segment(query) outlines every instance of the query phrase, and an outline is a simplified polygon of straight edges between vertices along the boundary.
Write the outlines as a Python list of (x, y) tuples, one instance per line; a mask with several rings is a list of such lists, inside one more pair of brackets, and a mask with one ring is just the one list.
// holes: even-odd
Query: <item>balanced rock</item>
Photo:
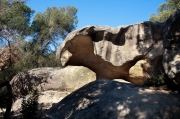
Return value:
[(178, 93), (158, 90), (152, 90), (141, 87), (137, 87), (132, 84), (125, 83), (108, 80), (96, 80), (86, 85), (72, 93), (66, 97), (47, 111), (47, 115), (53, 119), (178, 119), (180, 116), (180, 96)]
[[(70, 33), (69, 34), (59, 48), (57, 52), (57, 58), (63, 66), (73, 65), (78, 66), (83, 66), (87, 67), (96, 73), (98, 79), (107, 79), (124, 78), (133, 83), (140, 84), (144, 83), (151, 73), (157, 72), (159, 69), (163, 72), (162, 57), (164, 49), (162, 41), (163, 35), (163, 28), (164, 24), (162, 23), (143, 22), (143, 23), (136, 24), (127, 26), (114, 28), (106, 26), (88, 26), (78, 30), (76, 30)], [(122, 67), (120, 71), (117, 67), (127, 64), (129, 69)], [(126, 70), (125, 75), (131, 75), (131, 78), (124, 76), (124, 73), (122, 69)], [(140, 58), (134, 62), (132, 61), (139, 56), (143, 56)], [(142, 59), (141, 65), (135, 63)], [(134, 65), (139, 68), (135, 68), (130, 69)], [(139, 81), (134, 81), (135, 79), (139, 79)], [(128, 64), (129, 61), (133, 64)], [(139, 69), (140, 71), (136, 70)]]

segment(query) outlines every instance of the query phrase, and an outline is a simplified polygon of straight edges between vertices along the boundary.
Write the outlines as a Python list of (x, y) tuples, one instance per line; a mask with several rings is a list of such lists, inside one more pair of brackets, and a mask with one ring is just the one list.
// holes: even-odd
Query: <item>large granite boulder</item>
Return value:
[(72, 66), (68, 66), (68, 67), (61, 69), (63, 68), (40, 68), (29, 70), (30, 71), (20, 73), (15, 76), (14, 77), (11, 81), (10, 84), (12, 87), (12, 92), (15, 100), (21, 97), (26, 94), (33, 89), (38, 89), (39, 93), (40, 92), (51, 90), (63, 92), (63, 91), (67, 92), (71, 92), (96, 79), (95, 73), (85, 67)]
[(66, 97), (47, 111), (47, 115), (52, 119), (179, 119), (180, 115), (180, 97), (179, 93), (160, 90), (152, 90), (141, 87), (137, 87), (132, 84), (125, 83), (108, 80), (96, 80), (86, 85), (72, 93)]
[(168, 78), (175, 80), (175, 82), (179, 84), (180, 86), (180, 10), (171, 15), (165, 23), (164, 33), (164, 37), (163, 41), (165, 50), (163, 56), (163, 63), (166, 74), (170, 77)]
[[(68, 35), (57, 51), (57, 58), (63, 66), (71, 65), (80, 66), (84, 66), (89, 68), (96, 73), (98, 79), (101, 78), (107, 79), (116, 78), (125, 78), (122, 76), (116, 77), (119, 74), (125, 75), (121, 73), (123, 69), (127, 70), (122, 66), (120, 71), (117, 67), (127, 63), (127, 62), (131, 61), (138, 56), (145, 56), (140, 58), (135, 62), (131, 66), (135, 65), (135, 68), (129, 67), (126, 73), (131, 76), (131, 78), (142, 80), (136, 82), (128, 79), (129, 82), (140, 84), (144, 83), (149, 76), (150, 78), (150, 73), (153, 74), (159, 70), (163, 71), (162, 58), (163, 52), (164, 50), (162, 41), (163, 37), (163, 30), (164, 24), (162, 23), (145, 22), (132, 25), (120, 27), (115, 28), (106, 26), (88, 26), (72, 32), (68, 34)], [(139, 60), (143, 60), (138, 64), (136, 64)], [(92, 67), (94, 64), (97, 68)], [(82, 36), (88, 36), (86, 37), (80, 37)], [(112, 77), (111, 76), (116, 76)]]

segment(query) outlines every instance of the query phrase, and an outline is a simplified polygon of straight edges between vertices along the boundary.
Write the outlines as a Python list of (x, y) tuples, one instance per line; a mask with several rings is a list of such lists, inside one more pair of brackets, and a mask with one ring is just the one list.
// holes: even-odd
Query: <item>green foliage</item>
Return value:
[(57, 7), (47, 8), (47, 10), (43, 13), (37, 13), (34, 18), (32, 25), (30, 27), (31, 31), (28, 37), (28, 40), (19, 42), (20, 54), (21, 59), (19, 61), (16, 65), (16, 67), (21, 67), (21, 69), (26, 70), (34, 68), (43, 67), (52, 67), (59, 66), (59, 64), (56, 59), (55, 52), (56, 49), (59, 44), (59, 39), (63, 38), (76, 27), (77, 21), (77, 15), (76, 17), (77, 9), (74, 7), (67, 6), (69, 7), (55, 8)]
[(33, 90), (29, 95), (29, 96), (26, 100), (26, 97), (24, 97), (21, 105), (21, 109), (22, 119), (39, 119), (41, 115), (38, 113), (38, 101), (39, 95), (37, 90)]
[(56, 46), (59, 45), (57, 41), (62, 38), (63, 40), (67, 35), (68, 33), (75, 29), (77, 22), (77, 18), (76, 14), (77, 12), (77, 8), (68, 6), (67, 7), (57, 8), (58, 7), (47, 8), (47, 10), (43, 13), (37, 13), (34, 19), (33, 23), (31, 27), (33, 31), (33, 41), (34, 43), (39, 45), (42, 49), (50, 45)]
[(165, 84), (165, 79), (164, 81), (165, 77), (165, 73), (160, 70), (159, 71), (155, 73), (153, 72), (152, 71), (150, 79), (147, 80), (146, 84), (148, 85), (159, 86)]
[(160, 5), (158, 9), (157, 8), (158, 14), (159, 15), (154, 14), (154, 13), (150, 15), (150, 16), (149, 20), (155, 22), (163, 22), (167, 20), (167, 17), (168, 19), (170, 15), (177, 10), (180, 9), (180, 1), (178, 0), (167, 0), (167, 2)]
[(153, 14), (152, 13), (149, 20), (155, 22), (163, 22), (167, 20), (168, 18), (174, 11), (165, 10), (161, 12), (157, 15)]
[[(7, 36), (13, 36), (14, 34), (18, 35), (17, 34), (21, 35), (26, 34), (26, 30), (27, 31), (29, 26), (30, 20), (34, 12), (34, 11), (29, 8), (22, 0), (21, 1), (15, 0), (0, 0), (0, 31), (2, 32), (3, 29), (3, 32), (9, 32), (9, 35)], [(0, 35), (1, 37), (5, 35)]]
[(26, 53), (23, 57), (24, 58), (21, 58), (19, 62), (14, 65), (14, 68), (19, 71), (23, 71), (28, 70), (35, 68), (44, 67), (55, 67), (60, 66), (59, 62), (56, 59), (56, 57), (55, 52), (53, 52), (49, 54), (46, 55), (42, 54), (37, 54), (29, 52), (30, 53)]
[[(0, 56), (9, 56), (8, 63), (4, 66), (5, 68), (0, 69), (0, 81), (4, 80), (11, 80), (14, 75), (20, 71), (17, 71), (15, 67), (13, 65), (17, 62), (12, 62), (13, 60), (13, 58), (17, 58), (19, 55), (19, 53), (16, 54), (18, 54), (17, 57), (13, 57), (14, 51), (14, 49), (18, 49), (15, 51), (19, 51), (19, 41), (24, 39), (23, 38), (28, 34), (27, 30), (28, 32), (31, 16), (33, 15), (34, 11), (29, 8), (25, 3), (25, 0), (0, 0), (0, 40), (1, 42), (0, 47), (8, 47), (9, 51), (5, 52)], [(4, 57), (0, 57), (2, 58)]]
[(14, 67), (10, 68), (8, 68), (2, 71), (0, 71), (0, 78), (1, 80), (2, 79), (1, 81), (0, 79), (0, 82), (3, 80), (4, 81), (10, 81), (15, 74), (17, 73)]
[[(7, 63), (11, 65), (5, 66), (5, 70), (0, 69), (0, 80), (11, 80), (14, 75), (22, 71), (28, 70), (33, 68), (44, 67), (53, 67), (60, 66), (56, 59), (55, 55), (55, 51), (59, 43), (60, 39), (65, 37), (68, 33), (75, 29), (78, 20), (76, 15), (77, 11), (77, 8), (68, 6), (67, 7), (57, 8), (55, 7), (49, 8), (43, 13), (37, 13), (34, 18), (32, 24), (30, 24), (30, 20), (34, 12), (25, 4), (26, 0), (0, 0), (0, 40), (3, 44), (0, 45), (0, 47), (6, 46), (10, 49), (14, 48), (18, 49), (18, 56), (19, 58), (17, 62), (11, 62)], [(9, 51), (11, 55), (13, 51)], [(11, 59), (7, 60), (11, 61)]]
[(25, 41), (21, 42), (19, 46), (21, 50), (22, 57), (19, 62), (15, 65), (24, 69), (24, 70), (41, 67), (52, 67), (59, 66), (59, 64), (56, 59), (55, 54), (55, 49), (56, 51), (58, 44), (59, 46), (59, 39), (63, 38), (76, 27), (77, 22), (77, 18), (76, 14), (78, 10), (74, 7), (66, 6), (68, 7), (56, 8), (57, 7), (47, 8), (47, 10), (43, 13), (37, 13), (35, 17), (34, 18), (32, 25), (30, 26), (31, 32), (30, 36), (28, 37), (28, 41)]

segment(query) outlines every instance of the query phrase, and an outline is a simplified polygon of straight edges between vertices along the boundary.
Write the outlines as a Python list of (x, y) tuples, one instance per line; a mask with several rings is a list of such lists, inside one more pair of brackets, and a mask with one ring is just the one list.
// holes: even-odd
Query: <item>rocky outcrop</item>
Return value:
[(67, 92), (71, 92), (96, 79), (95, 74), (95, 73), (85, 67), (72, 66), (68, 66), (68, 67), (62, 69), (60, 68), (41, 68), (33, 69), (29, 71), (20, 73), (15, 76), (11, 81), (10, 84), (12, 87), (12, 92), (15, 100), (21, 97), (26, 94), (33, 89), (38, 89), (40, 93), (41, 92), (50, 90), (59, 91), (63, 92), (63, 91)]
[[(71, 32), (66, 38), (59, 48), (57, 52), (57, 58), (63, 66), (71, 65), (80, 66), (84, 66), (89, 68), (96, 73), (98, 79), (101, 78), (107, 79), (118, 78), (124, 78), (124, 76), (116, 77), (116, 75), (124, 75), (122, 70), (117, 70), (116, 67), (124, 65), (122, 64), (127, 64), (128, 61), (132, 61), (135, 57), (144, 55), (147, 58), (141, 57), (135, 62), (131, 66), (135, 65), (138, 60), (142, 60), (141, 65), (137, 64), (137, 68), (132, 68), (127, 70), (126, 74), (131, 75), (131, 78), (137, 79), (141, 80), (136, 82), (132, 81), (127, 78), (130, 82), (138, 84), (143, 84), (150, 75), (150, 73), (157, 72), (159, 69), (163, 71), (163, 69), (161, 61), (164, 49), (163, 48), (162, 40), (163, 38), (163, 28), (164, 24), (162, 23), (143, 22), (143, 23), (136, 24), (127, 26), (114, 28), (106, 26), (90, 26)], [(97, 68), (92, 67), (94, 64)], [(115, 77), (109, 77), (113, 75)]]
[(163, 118), (170, 119), (178, 119), (180, 116), (180, 96), (178, 93), (158, 90), (152, 90), (140, 87), (137, 87), (132, 84), (122, 83), (114, 81), (106, 80), (96, 80), (86, 85), (72, 93), (66, 97), (47, 111), (47, 115), (53, 119), (83, 119), (110, 119), (108, 118), (115, 119), (135, 119), (133, 118), (142, 119), (158, 119)]
[(175, 82), (179, 84), (180, 86), (180, 10), (171, 15), (165, 23), (164, 34), (165, 34), (164, 37), (163, 41), (164, 45), (165, 51), (163, 55), (163, 63), (166, 74), (170, 77), (168, 78), (175, 80)]

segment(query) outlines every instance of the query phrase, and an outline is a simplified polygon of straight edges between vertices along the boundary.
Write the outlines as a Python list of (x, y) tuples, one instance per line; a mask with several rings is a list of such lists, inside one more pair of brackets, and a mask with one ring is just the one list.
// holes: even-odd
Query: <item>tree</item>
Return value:
[[(0, 9), (3, 13), (0, 13), (0, 39), (1, 43), (0, 46), (2, 53), (0, 53), (0, 62), (2, 58), (1, 67), (1, 71), (6, 68), (9, 74), (8, 67), (16, 66), (15, 73), (22, 71), (30, 69), (39, 67), (56, 66), (59, 64), (55, 59), (55, 51), (59, 45), (60, 39), (64, 39), (68, 33), (75, 29), (77, 22), (78, 22), (76, 14), (77, 12), (77, 8), (68, 6), (60, 8), (55, 7), (49, 8), (43, 13), (37, 13), (34, 18), (31, 25), (30, 20), (34, 12), (26, 5), (24, 0), (2, 0), (0, 5)], [(16, 62), (12, 59), (18, 59)], [(6, 52), (2, 51), (6, 49)], [(12, 64), (17, 63), (14, 65)], [(2, 73), (5, 74), (7, 73)]]
[(178, 0), (167, 0), (165, 3), (161, 4), (157, 10), (158, 11), (158, 15), (154, 14), (154, 13), (150, 15), (150, 16), (149, 20), (155, 22), (163, 22), (167, 20), (168, 17), (169, 19), (169, 16), (177, 10), (180, 9), (180, 1)]
[(13, 101), (12, 98), (13, 100), (12, 95), (12, 90), (11, 86), (8, 81), (6, 81), (0, 84), (0, 90), (2, 87), (6, 87), (7, 89), (7, 96), (5, 97), (4, 95), (4, 100), (0, 100), (1, 102), (5, 102), (3, 101), (6, 100), (6, 111), (4, 115), (4, 119), (10, 119), (10, 114)]
[(19, 62), (20, 58), (20, 52), (19, 43), (24, 41), (25, 37), (29, 34), (30, 29), (29, 28), (30, 24), (30, 20), (34, 12), (33, 10), (32, 10), (25, 4), (26, 0), (0, 0), (0, 83), (6, 81), (10, 81), (15, 74), (19, 72), (19, 71), (14, 68), (15, 63)]
[(60, 39), (64, 39), (67, 35), (70, 32), (76, 28), (76, 25), (78, 21), (77, 18), (76, 14), (77, 12), (77, 8), (68, 6), (67, 7), (63, 7), (59, 8), (55, 7), (49, 8), (43, 13), (37, 13), (35, 16), (31, 26), (31, 33), (27, 42), (23, 45), (24, 47), (22, 53), (24, 58), (21, 60), (24, 60), (20, 63), (29, 68), (29, 69), (34, 67), (57, 66), (57, 62), (55, 56), (55, 51), (59, 45), (60, 41)]
[[(27, 5), (23, 4), (26, 2), (22, 0), (0, 0), (0, 36), (1, 46), (0, 44), (1, 49), (0, 60), (2, 60), (2, 58), (4, 62), (0, 62), (4, 64), (3, 68), (4, 67), (9, 68), (7, 67), (12, 67), (13, 63), (13, 58), (17, 59), (17, 57), (15, 57), (19, 55), (15, 55), (13, 54), (17, 54), (17, 48), (19, 40), (23, 40), (22, 39), (25, 34), (27, 34), (28, 28), (30, 21), (30, 19), (34, 11), (30, 9)], [(3, 70), (1, 66), (1, 71)]]
[(48, 8), (47, 9), (44, 13), (37, 13), (35, 17), (32, 25), (33, 33), (33, 40), (35, 40), (41, 47), (43, 49), (50, 44), (54, 45), (55, 46), (59, 45), (57, 41), (62, 38), (63, 40), (67, 35), (67, 34), (76, 28), (76, 25), (78, 21), (77, 18), (76, 14), (77, 12), (77, 8), (68, 6), (67, 7), (63, 7), (59, 8), (56, 7)]
[(11, 87), (8, 81), (15, 75), (15, 71), (13, 71), (13, 66), (19, 59), (19, 51), (18, 44), (19, 40), (22, 40), (26, 33), (27, 33), (29, 24), (30, 23), (30, 19), (34, 11), (30, 9), (26, 4), (25, 6), (25, 0), (0, 0), (0, 89), (6, 86), (7, 90), (1, 90), (0, 95), (0, 99), (2, 99), (0, 102), (3, 102), (7, 104), (6, 112), (4, 116), (5, 119), (9, 117), (11, 109), (12, 101), (11, 91)]
[[(77, 12), (77, 8), (68, 6), (67, 7), (57, 8), (55, 7), (49, 8), (43, 13), (37, 13), (34, 18), (32, 22), (30, 22), (31, 18), (34, 13), (34, 11), (25, 4), (27, 0), (0, 0), (0, 88), (6, 86), (7, 88), (7, 84), (3, 82), (8, 82), (8, 85), (13, 76), (19, 72), (20, 72), (34, 68), (41, 67), (54, 66), (58, 66), (58, 65), (55, 59), (55, 51), (59, 43), (60, 39), (64, 39), (68, 33), (75, 29), (77, 22), (78, 22), (76, 14)], [(6, 93), (9, 88), (8, 87), (6, 91), (0, 91), (0, 97), (3, 101), (10, 96), (5, 95), (1, 95)], [(9, 105), (6, 112), (9, 114)]]

